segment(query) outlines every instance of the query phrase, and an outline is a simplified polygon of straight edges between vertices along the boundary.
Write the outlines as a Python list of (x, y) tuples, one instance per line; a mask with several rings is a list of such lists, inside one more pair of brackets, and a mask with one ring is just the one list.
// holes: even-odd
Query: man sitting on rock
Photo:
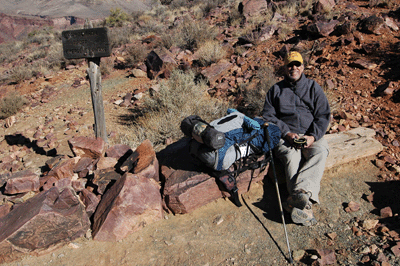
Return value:
[(315, 225), (317, 222), (313, 214), (311, 201), (319, 203), (318, 195), (320, 190), (320, 184), (329, 150), (328, 143), (323, 137), (327, 129), (330, 119), (330, 109), (327, 98), (320, 86), (315, 81), (305, 77), (303, 59), (299, 52), (290, 51), (285, 58), (285, 78), (271, 87), (267, 94), (262, 113), (263, 119), (276, 124), (280, 129), (282, 134), (280, 142), (274, 151), (276, 157), (280, 159), (284, 166), (289, 196), (284, 204), (285, 209), (289, 212), (294, 223), (309, 226)]

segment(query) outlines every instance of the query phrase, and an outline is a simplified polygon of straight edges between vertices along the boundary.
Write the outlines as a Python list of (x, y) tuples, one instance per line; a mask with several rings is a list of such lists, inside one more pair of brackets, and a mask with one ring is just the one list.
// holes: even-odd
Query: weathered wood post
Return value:
[(63, 31), (62, 34), (64, 57), (68, 59), (87, 58), (88, 62), (88, 67), (87, 71), (89, 78), (91, 93), (92, 103), (94, 114), (94, 129), (96, 137), (100, 137), (107, 142), (107, 136), (104, 111), (102, 93), (100, 63), (101, 57), (106, 57), (110, 55), (110, 50), (108, 38), (108, 28), (93, 28), (90, 22), (85, 23), (85, 29), (77, 30)]

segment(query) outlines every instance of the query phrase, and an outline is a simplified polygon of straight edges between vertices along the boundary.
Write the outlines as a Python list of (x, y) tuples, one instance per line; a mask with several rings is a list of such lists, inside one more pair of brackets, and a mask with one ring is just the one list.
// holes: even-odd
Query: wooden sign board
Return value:
[(90, 58), (108, 57), (111, 54), (108, 36), (108, 29), (103, 27), (104, 28), (94, 28), (74, 30), (62, 31), (62, 38), (64, 57), (67, 59)]

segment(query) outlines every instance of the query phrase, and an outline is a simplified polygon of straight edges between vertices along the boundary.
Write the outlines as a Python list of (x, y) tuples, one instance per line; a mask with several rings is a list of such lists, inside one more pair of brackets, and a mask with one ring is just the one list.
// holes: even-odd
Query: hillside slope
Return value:
[(13, 15), (20, 15), (43, 16), (55, 17), (74, 16), (84, 18), (103, 18), (108, 15), (110, 9), (118, 7), (127, 12), (148, 10), (150, 7), (150, 1), (146, 0), (80, 0), (76, 1), (72, 0), (53, 0), (55, 1), (47, 0), (43, 1), (37, 0), (17, 1), (19, 0), (0, 0), (0, 12), (3, 13)]

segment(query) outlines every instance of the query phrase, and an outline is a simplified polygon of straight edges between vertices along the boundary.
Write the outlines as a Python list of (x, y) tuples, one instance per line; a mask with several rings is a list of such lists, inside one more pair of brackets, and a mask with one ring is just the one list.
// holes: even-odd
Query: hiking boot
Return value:
[(302, 210), (306, 207), (309, 202), (309, 200), (311, 196), (311, 192), (305, 192), (303, 189), (296, 191), (291, 195), (288, 197), (286, 202), (284, 205), (285, 210), (289, 212), (291, 212), (292, 209), (295, 208)]
[(293, 208), (291, 212), (291, 217), (293, 222), (297, 224), (301, 224), (305, 226), (312, 226), (318, 223), (314, 216), (314, 212), (313, 214), (311, 203), (309, 203), (303, 208), (305, 209), (301, 209), (294, 207)]

